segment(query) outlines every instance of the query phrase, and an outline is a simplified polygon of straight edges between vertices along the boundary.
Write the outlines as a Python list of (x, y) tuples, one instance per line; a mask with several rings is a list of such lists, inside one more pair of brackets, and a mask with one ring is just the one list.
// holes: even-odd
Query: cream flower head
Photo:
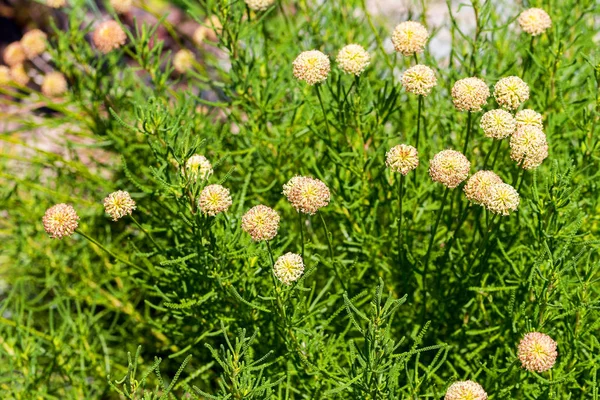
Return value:
[(524, 368), (530, 371), (541, 372), (547, 371), (553, 367), (556, 361), (558, 355), (557, 348), (557, 343), (548, 335), (538, 332), (533, 332), (526, 334), (519, 344), (518, 349), (518, 356)]
[(112, 19), (99, 24), (93, 33), (92, 38), (93, 43), (98, 49), (100, 51), (105, 54), (124, 45), (127, 39), (127, 37), (120, 24)]
[(193, 52), (187, 49), (181, 49), (174, 54), (173, 61), (173, 65), (175, 69), (178, 73), (182, 74), (186, 72), (192, 68), (195, 60), (195, 57)]
[(542, 115), (533, 110), (529, 109), (525, 109), (516, 113), (515, 117), (517, 125), (517, 129), (526, 126), (534, 126), (540, 129), (543, 129), (543, 120)]
[(386, 154), (386, 165), (391, 171), (400, 173), (406, 175), (417, 167), (419, 163), (418, 152), (416, 148), (412, 146), (404, 144), (400, 144), (391, 148)]
[(452, 88), (451, 93), (454, 105), (459, 111), (468, 111), (472, 112), (481, 110), (483, 105), (485, 105), (490, 94), (489, 88), (483, 80), (475, 77), (471, 77), (457, 80)]
[(79, 217), (73, 207), (68, 204), (60, 203), (62, 204), (57, 204), (49, 208), (45, 213), (42, 220), (45, 231), (49, 234), (51, 238), (55, 238), (60, 239), (64, 237), (71, 236), (77, 228)]
[(543, 9), (537, 8), (531, 8), (524, 11), (520, 14), (518, 18), (518, 22), (521, 27), (523, 31), (533, 36), (536, 36), (541, 34), (551, 27), (552, 21), (549, 15)]
[(405, 21), (396, 26), (392, 34), (392, 42), (396, 51), (405, 56), (410, 56), (414, 54), (423, 52), (425, 46), (429, 37), (429, 34), (426, 28), (420, 23), (413, 21)]
[(496, 109), (484, 113), (480, 122), (480, 126), (483, 130), (486, 136), (495, 139), (503, 139), (513, 134), (516, 129), (516, 121), (512, 114), (502, 109)]
[(491, 187), (504, 181), (493, 171), (482, 170), (475, 173), (468, 179), (463, 189), (467, 199), (477, 204), (482, 205), (489, 199)]
[(114, 222), (118, 220), (126, 215), (131, 215), (132, 211), (136, 209), (136, 204), (127, 191), (122, 191), (120, 190), (109, 194), (104, 200), (104, 205), (106, 213), (110, 215)]
[(444, 398), (444, 400), (487, 400), (488, 397), (487, 394), (481, 385), (473, 381), (468, 380), (466, 381), (461, 381), (455, 382), (448, 388)]
[(449, 188), (455, 188), (468, 177), (471, 164), (467, 158), (460, 152), (453, 150), (443, 150), (435, 155), (430, 162), (429, 173), (433, 181), (438, 182)]
[(302, 257), (300, 255), (289, 252), (278, 258), (274, 265), (274, 274), (283, 284), (290, 285), (301, 277), (304, 271), (304, 265)]
[(280, 217), (278, 213), (271, 208), (264, 205), (257, 205), (244, 214), (242, 218), (242, 229), (250, 235), (254, 241), (272, 240), (277, 234), (279, 227)]
[(325, 54), (317, 50), (303, 51), (293, 62), (293, 74), (298, 80), (303, 81), (310, 85), (314, 85), (322, 82), (326, 80), (330, 71), (330, 60)]
[(48, 97), (57, 97), (63, 95), (67, 91), (68, 87), (67, 82), (63, 74), (59, 72), (54, 71), (49, 73), (45, 75), (41, 88), (43, 94)]
[(494, 213), (506, 216), (517, 210), (520, 202), (520, 196), (513, 186), (505, 183), (497, 183), (499, 184), (492, 185), (489, 190), (489, 194), (484, 202), (486, 208)]
[(24, 48), (20, 42), (13, 42), (8, 45), (5, 49), (3, 55), (4, 62), (11, 67), (21, 64), (27, 59), (26, 54)]
[(207, 180), (209, 176), (213, 174), (213, 170), (212, 166), (210, 162), (205, 156), (197, 154), (193, 154), (187, 161), (185, 166), (188, 176), (195, 181), (198, 179), (203, 180)]
[(330, 192), (328, 187), (321, 181), (312, 177), (296, 176), (288, 181), (283, 187), (283, 193), (291, 204), (298, 212), (313, 215), (320, 209), (328, 205), (330, 200)]
[(220, 213), (225, 212), (232, 205), (232, 199), (229, 190), (222, 186), (217, 184), (209, 185), (204, 188), (201, 193), (198, 201), (199, 209), (205, 214), (211, 216), (215, 216)]
[(43, 53), (46, 49), (47, 45), (47, 35), (42, 31), (38, 29), (34, 29), (25, 33), (20, 41), (24, 51), (28, 59), (32, 59)]
[(437, 79), (434, 72), (430, 67), (423, 65), (415, 65), (407, 70), (402, 76), (401, 81), (407, 92), (419, 95), (425, 96), (429, 95), (431, 91), (437, 84)]
[(342, 48), (337, 55), (336, 61), (340, 67), (345, 73), (359, 76), (370, 63), (370, 55), (363, 47), (357, 44), (349, 44)]
[(275, 0), (245, 0), (245, 2), (249, 8), (255, 11), (263, 11), (267, 9), (272, 5), (274, 4)]
[(516, 76), (511, 76), (500, 79), (494, 86), (494, 96), (499, 105), (500, 105), (511, 110), (515, 110), (525, 101), (529, 99), (529, 87), (522, 79)]
[(512, 136), (510, 142), (510, 155), (513, 160), (522, 165), (523, 169), (533, 169), (538, 167), (548, 156), (548, 146), (546, 136), (541, 129), (534, 126), (521, 126)]

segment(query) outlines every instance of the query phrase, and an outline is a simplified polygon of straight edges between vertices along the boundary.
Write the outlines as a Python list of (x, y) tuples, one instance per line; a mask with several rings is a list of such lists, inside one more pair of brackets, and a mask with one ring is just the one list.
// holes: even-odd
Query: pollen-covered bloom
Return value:
[(52, 8), (59, 8), (63, 7), (67, 4), (66, 0), (46, 0), (46, 5)]
[(26, 60), (26, 56), (24, 48), (20, 42), (12, 42), (5, 48), (3, 56), (4, 61), (8, 66), (12, 67), (16, 65), (21, 64)]
[(278, 258), (274, 265), (274, 274), (283, 284), (289, 285), (298, 280), (304, 272), (304, 265), (302, 257), (300, 255), (289, 252)]
[(490, 196), (490, 190), (492, 186), (503, 182), (501, 178), (497, 174), (492, 171), (485, 170), (481, 170), (472, 175), (467, 181), (463, 189), (467, 199), (482, 206)]
[(449, 188), (455, 188), (468, 177), (471, 164), (467, 158), (460, 152), (453, 150), (443, 150), (435, 155), (430, 162), (429, 173), (433, 181), (438, 182)]
[(209, 185), (204, 188), (201, 193), (198, 202), (198, 206), (203, 213), (211, 216), (215, 216), (220, 213), (225, 212), (232, 205), (232, 199), (228, 189), (218, 184), (212, 184), (214, 185)]
[(370, 63), (370, 55), (363, 47), (357, 44), (349, 44), (342, 48), (337, 55), (336, 61), (340, 67), (345, 73), (359, 76)]
[(10, 75), (13, 82), (18, 85), (23, 86), (27, 85), (30, 79), (29, 75), (25, 69), (23, 64), (18, 64), (10, 68)]
[(516, 129), (516, 121), (512, 114), (502, 109), (496, 109), (484, 113), (480, 122), (480, 126), (483, 130), (486, 136), (495, 139), (503, 139), (513, 134)]
[(67, 90), (68, 85), (66, 80), (63, 74), (59, 72), (50, 72), (44, 76), (44, 79), (41, 88), (43, 94), (48, 97), (56, 97), (64, 94)]
[(102, 53), (106, 54), (113, 50), (118, 48), (125, 44), (127, 37), (120, 24), (113, 20), (109, 20), (100, 24), (93, 33), (92, 39), (94, 44)]
[(283, 187), (283, 193), (294, 208), (299, 212), (313, 215), (321, 208), (327, 206), (330, 200), (330, 192), (328, 187), (321, 181), (311, 177), (295, 176), (288, 181)]
[(391, 171), (400, 173), (406, 175), (417, 167), (419, 163), (418, 152), (416, 148), (412, 146), (404, 144), (400, 144), (391, 148), (386, 154), (386, 165)]
[(132, 0), (110, 0), (111, 5), (117, 13), (122, 14), (126, 13), (130, 11), (132, 7)]
[(529, 87), (522, 79), (516, 76), (511, 76), (500, 79), (494, 86), (494, 96), (499, 105), (500, 105), (511, 110), (515, 110), (525, 101), (529, 99)]
[(396, 51), (405, 56), (410, 56), (414, 54), (423, 52), (425, 46), (429, 37), (429, 34), (426, 28), (420, 23), (413, 21), (405, 21), (396, 26), (392, 34), (392, 42)]
[(42, 31), (38, 29), (34, 29), (25, 33), (22, 38), (20, 42), (26, 55), (28, 59), (32, 59), (43, 53), (46, 49), (47, 45), (47, 35)]
[(415, 65), (407, 70), (402, 76), (401, 82), (407, 92), (423, 96), (427, 96), (436, 85), (437, 81), (434, 71), (430, 67), (423, 65)]
[(327, 79), (330, 69), (330, 60), (325, 54), (317, 50), (303, 51), (293, 62), (293, 74), (297, 79), (305, 82), (310, 85), (313, 85), (322, 82)]
[(182, 49), (175, 53), (173, 60), (173, 65), (175, 69), (178, 73), (182, 74), (186, 72), (191, 69), (195, 60), (194, 53), (187, 49)]
[(541, 372), (547, 371), (553, 367), (556, 361), (558, 355), (557, 348), (557, 343), (548, 335), (538, 332), (533, 332), (526, 334), (519, 344), (518, 349), (518, 356), (524, 368), (530, 371)]
[(518, 163), (525, 169), (533, 169), (538, 167), (548, 156), (548, 146), (546, 136), (541, 129), (534, 126), (521, 126), (513, 135), (510, 140), (511, 158)]
[(534, 126), (540, 129), (543, 129), (543, 120), (542, 115), (533, 110), (529, 109), (525, 109), (516, 113), (515, 117), (517, 125), (517, 129), (526, 126)]
[(197, 154), (192, 155), (186, 163), (186, 171), (189, 176), (194, 180), (198, 179), (202, 180), (206, 180), (209, 176), (213, 174), (213, 169), (211, 164), (205, 156)]
[(67, 236), (71, 236), (77, 228), (79, 217), (73, 207), (68, 204), (60, 203), (49, 208), (45, 213), (42, 220), (45, 231), (49, 234), (51, 238), (55, 238), (60, 239)]
[(541, 34), (551, 27), (552, 21), (550, 17), (547, 12), (542, 9), (538, 8), (531, 8), (524, 11), (520, 14), (518, 18), (518, 22), (522, 29), (527, 33), (533, 36), (536, 36)]
[(248, 7), (249, 8), (255, 11), (263, 11), (269, 8), (275, 1), (276, 0), (245, 0), (246, 3)]
[(481, 385), (473, 381), (468, 380), (466, 381), (462, 381), (454, 382), (447, 390), (445, 395), (444, 400), (487, 400), (488, 397), (487, 394)]
[(452, 88), (451, 93), (454, 105), (459, 111), (468, 111), (472, 112), (481, 110), (482, 106), (485, 105), (490, 94), (489, 88), (483, 80), (475, 77), (469, 77), (456, 81)]
[(105, 198), (103, 203), (105, 208), (106, 213), (110, 215), (114, 222), (126, 215), (131, 215), (132, 211), (136, 209), (136, 204), (127, 191), (122, 191), (121, 190), (111, 193)]
[(516, 211), (520, 202), (520, 197), (517, 191), (510, 184), (502, 183), (497, 183), (499, 184), (492, 185), (489, 190), (489, 194), (484, 202), (486, 208), (494, 213), (506, 216), (515, 211)]
[(277, 234), (279, 227), (280, 217), (278, 213), (271, 208), (264, 205), (257, 205), (244, 214), (242, 218), (242, 229), (250, 235), (254, 241), (272, 240)]

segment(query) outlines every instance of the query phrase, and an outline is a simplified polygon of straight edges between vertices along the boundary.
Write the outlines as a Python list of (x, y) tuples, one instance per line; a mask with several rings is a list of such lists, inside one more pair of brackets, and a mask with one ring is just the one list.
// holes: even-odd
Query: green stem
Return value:
[(320, 85), (318, 84), (316, 85), (315, 86), (316, 92), (322, 111), (326, 126), (329, 141), (331, 144), (331, 133), (329, 125), (329, 123), (326, 110), (323, 102), (322, 99), (320, 91)]
[(332, 267), (336, 276), (340, 282), (344, 290), (346, 290), (346, 286), (339, 273), (335, 261), (332, 241), (324, 218), (321, 212), (318, 212), (319, 215), (323, 225), (327, 239)]
[(426, 315), (426, 311), (427, 281), (426, 282), (427, 276), (429, 261), (435, 237), (441, 218), (448, 194), (450, 189), (446, 186), (443, 196), (440, 207), (438, 211), (436, 219), (435, 224), (431, 233), (430, 240), (428, 245), (427, 252), (424, 259), (423, 268), (423, 273), (422, 277), (424, 298), (423, 299), (423, 305), (424, 315)]
[(159, 244), (158, 244), (150, 233), (145, 230), (142, 226), (136, 219), (133, 215), (129, 215), (132, 220), (139, 228), (152, 242), (160, 251), (164, 251), (163, 247)]
[(108, 254), (115, 259), (120, 261), (129, 266), (143, 273), (150, 274), (145, 270), (125, 259), (117, 255), (103, 245), (99, 242), (88, 235), (79, 229), (77, 229), (76, 232), (88, 240), (88, 241), (97, 246)]
[(403, 209), (403, 196), (404, 178), (405, 178), (404, 174), (400, 174), (400, 178), (398, 181), (398, 206), (399, 210), (398, 221), (398, 235), (397, 239), (398, 243), (398, 256), (399, 262), (401, 265), (403, 260), (402, 241), (402, 231)]
[(467, 130), (466, 137), (462, 153), (466, 156), (468, 148), (469, 140), (471, 135), (472, 117), (472, 113), (468, 111), (467, 124)]
[(301, 255), (304, 260), (305, 248), (304, 238), (303, 221), (302, 214), (299, 212), (298, 211), (299, 221), (299, 226), (301, 238)]
[[(421, 119), (423, 104), (423, 96), (418, 95), (418, 105), (417, 124), (417, 128), (415, 144), (417, 151), (419, 151), (419, 144), (421, 125)], [(413, 174), (413, 183), (416, 187), (416, 183), (417, 173)]]

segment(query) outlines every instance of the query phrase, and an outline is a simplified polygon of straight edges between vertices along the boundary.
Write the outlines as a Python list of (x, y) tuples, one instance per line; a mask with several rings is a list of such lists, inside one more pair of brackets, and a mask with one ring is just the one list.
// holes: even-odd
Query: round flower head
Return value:
[(3, 57), (4, 61), (8, 66), (12, 67), (16, 65), (21, 64), (26, 60), (26, 56), (24, 48), (20, 42), (13, 42), (6, 47), (4, 51)]
[(294, 208), (299, 212), (313, 215), (321, 208), (327, 206), (330, 200), (330, 192), (327, 186), (321, 181), (312, 177), (295, 176), (288, 181), (283, 187), (283, 193)]
[(0, 86), (4, 86), (9, 84), (11, 81), (10, 70), (7, 66), (1, 65), (0, 66)]
[(46, 49), (47, 43), (47, 35), (42, 31), (38, 29), (33, 29), (33, 30), (26, 32), (23, 36), (20, 42), (26, 55), (28, 59), (32, 59), (43, 53)]
[(10, 74), (12, 81), (16, 84), (21, 86), (25, 86), (29, 82), (30, 78), (28, 74), (23, 65), (24, 64), (18, 64), (10, 68)]
[(207, 28), (203, 26), (198, 26), (200, 27), (196, 28), (192, 36), (192, 39), (194, 43), (198, 46), (202, 45), (207, 36)]
[(186, 163), (186, 170), (188, 175), (194, 180), (200, 178), (200, 180), (206, 180), (209, 176), (213, 174), (212, 166), (208, 159), (202, 155), (196, 154), (191, 156)]
[(289, 252), (284, 255), (278, 258), (274, 265), (274, 274), (283, 284), (289, 285), (293, 282), (297, 281), (300, 278), (304, 271), (304, 266), (302, 257), (300, 255)]
[(431, 68), (424, 65), (415, 65), (407, 70), (402, 76), (401, 82), (407, 92), (419, 95), (426, 96), (431, 92), (432, 88), (436, 86), (437, 80), (434, 72)]
[(520, 14), (518, 18), (518, 22), (522, 29), (527, 33), (533, 36), (536, 36), (541, 34), (551, 27), (552, 23), (550, 16), (542, 9), (538, 8), (531, 8), (524, 11)]
[(494, 96), (499, 105), (512, 110), (516, 109), (525, 101), (529, 98), (529, 87), (522, 79), (516, 76), (511, 76), (501, 79), (494, 85)]
[(512, 114), (502, 109), (496, 109), (484, 113), (480, 122), (480, 126), (483, 130), (486, 136), (495, 139), (502, 139), (514, 134), (516, 127), (516, 121)]
[(267, 9), (273, 4), (275, 0), (245, 0), (246, 3), (248, 7), (249, 8), (255, 11), (263, 11)]
[(525, 109), (516, 113), (515, 117), (517, 126), (517, 129), (526, 126), (534, 126), (540, 129), (543, 129), (543, 120), (542, 115), (533, 110), (529, 109)]
[(51, 72), (45, 75), (41, 88), (43, 94), (48, 97), (55, 97), (59, 96), (63, 94), (67, 91), (67, 82), (63, 74), (56, 72)]
[(546, 136), (541, 129), (534, 126), (522, 126), (512, 135), (510, 142), (511, 153), (510, 154), (511, 158), (518, 163), (525, 169), (533, 169), (538, 167), (548, 155), (548, 146)]
[(244, 214), (242, 218), (242, 229), (250, 235), (254, 241), (272, 240), (278, 232), (280, 217), (278, 213), (269, 207), (262, 205), (257, 205)]
[(469, 178), (463, 189), (468, 200), (481, 205), (485, 203), (490, 196), (490, 191), (491, 187), (497, 184), (503, 183), (502, 179), (492, 171), (483, 170), (477, 172)]
[(445, 150), (436, 154), (430, 162), (429, 173), (433, 181), (438, 182), (449, 188), (455, 188), (468, 177), (470, 166), (469, 160), (460, 152), (453, 150)]
[(330, 71), (330, 59), (324, 54), (318, 50), (304, 51), (293, 61), (293, 74), (297, 79), (305, 82), (310, 85), (313, 85), (322, 82), (327, 79), (327, 77)]
[(469, 77), (457, 81), (453, 86), (451, 92), (454, 105), (459, 111), (480, 111), (483, 105), (485, 105), (490, 94), (489, 88), (488, 87), (483, 80), (475, 77)]
[(46, 0), (46, 5), (52, 8), (60, 8), (65, 6), (66, 4), (66, 0)]
[(370, 55), (363, 47), (357, 44), (350, 44), (342, 48), (337, 55), (336, 61), (343, 71), (348, 74), (353, 74), (357, 76), (361, 75), (364, 70), (370, 63)]
[(557, 350), (557, 343), (548, 335), (538, 332), (533, 332), (526, 334), (519, 344), (518, 349), (518, 356), (524, 368), (530, 371), (541, 372), (547, 371), (553, 367), (556, 361), (558, 355)]
[(55, 238), (60, 239), (67, 236), (71, 236), (77, 228), (79, 217), (73, 207), (68, 204), (61, 203), (50, 207), (45, 213), (42, 220), (45, 231), (49, 234), (51, 238)]
[(106, 213), (110, 215), (114, 222), (126, 215), (131, 215), (132, 211), (136, 209), (136, 205), (135, 201), (131, 198), (128, 192), (120, 190), (109, 194), (104, 200), (104, 205)]
[(485, 200), (484, 205), (492, 212), (506, 216), (517, 209), (520, 201), (520, 197), (517, 191), (511, 185), (504, 183), (497, 183), (499, 184), (492, 185), (489, 190), (489, 194)]
[(222, 186), (217, 184), (213, 184), (205, 187), (202, 191), (199, 198), (198, 205), (202, 212), (210, 216), (214, 216), (222, 212), (225, 212), (232, 205), (232, 199), (229, 190)]
[(394, 172), (398, 172), (404, 175), (406, 175), (417, 167), (419, 163), (418, 152), (416, 148), (412, 146), (404, 144), (400, 144), (390, 149), (386, 154), (386, 163), (387, 167)]
[(427, 29), (420, 23), (412, 21), (405, 21), (396, 26), (392, 34), (392, 42), (396, 51), (405, 56), (410, 56), (416, 53), (422, 53), (429, 36)]
[(488, 398), (487, 394), (481, 385), (473, 381), (468, 380), (466, 381), (461, 381), (455, 382), (448, 388), (444, 398), (444, 400), (485, 400)]
[(106, 54), (113, 50), (118, 48), (125, 44), (127, 37), (119, 23), (113, 20), (102, 22), (95, 30), (92, 37), (94, 44), (102, 53)]
[(180, 49), (174, 56), (173, 61), (173, 65), (175, 69), (178, 73), (182, 74), (186, 72), (192, 68), (195, 58), (194, 54), (190, 50), (186, 49)]
[(117, 13), (122, 14), (126, 13), (130, 11), (132, 7), (132, 0), (110, 0), (111, 5)]

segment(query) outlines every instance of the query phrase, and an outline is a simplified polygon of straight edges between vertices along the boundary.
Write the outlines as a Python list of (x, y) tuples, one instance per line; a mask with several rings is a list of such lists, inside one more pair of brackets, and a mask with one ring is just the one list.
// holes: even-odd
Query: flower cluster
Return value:
[(274, 265), (273, 271), (275, 276), (284, 284), (289, 285), (298, 280), (304, 272), (304, 265), (302, 257), (299, 255), (294, 253), (288, 252), (277, 259)]
[(533, 36), (536, 36), (541, 34), (551, 27), (552, 21), (550, 17), (543, 9), (537, 8), (531, 8), (524, 11), (520, 14), (518, 18), (518, 22), (521, 27), (523, 31)]
[(57, 204), (49, 208), (45, 213), (42, 220), (45, 231), (49, 234), (51, 238), (55, 238), (60, 239), (64, 237), (71, 236), (77, 228), (79, 217), (73, 207), (68, 204), (60, 203), (62, 204)]
[(178, 73), (182, 74), (186, 72), (191, 69), (195, 60), (194, 53), (187, 49), (182, 49), (175, 53), (173, 60), (173, 65), (175, 69)]
[(198, 202), (198, 208), (205, 214), (211, 216), (215, 216), (220, 213), (225, 212), (232, 205), (232, 199), (228, 189), (218, 184), (212, 184), (214, 185), (209, 185), (204, 188), (201, 193)]
[(431, 68), (424, 65), (415, 65), (407, 70), (402, 76), (401, 81), (407, 92), (423, 96), (427, 96), (436, 85), (437, 81), (434, 71)]
[(529, 98), (529, 87), (522, 79), (516, 76), (511, 76), (501, 79), (494, 85), (494, 97), (500, 106), (513, 110), (517, 109), (521, 104)]
[(548, 157), (548, 146), (546, 136), (540, 128), (530, 125), (526, 125), (519, 128), (512, 136), (510, 142), (510, 155), (512, 159), (521, 165), (525, 169), (533, 169), (538, 167)]
[(45, 75), (43, 82), (41, 86), (41, 90), (44, 95), (50, 97), (55, 97), (63, 95), (67, 91), (68, 87), (67, 82), (63, 74), (56, 72), (51, 72)]
[(113, 20), (109, 20), (100, 24), (93, 33), (92, 40), (94, 44), (100, 52), (105, 53), (105, 54), (124, 45), (127, 39), (127, 37), (120, 24)]
[(136, 204), (127, 191), (118, 190), (118, 191), (109, 194), (104, 200), (104, 205), (106, 213), (110, 215), (114, 222), (118, 220), (126, 215), (131, 215), (132, 211), (136, 209)]
[(370, 63), (370, 55), (363, 47), (357, 44), (351, 44), (342, 48), (337, 55), (336, 61), (340, 67), (345, 73), (359, 76)]
[(520, 202), (520, 197), (517, 191), (509, 184), (501, 183), (490, 186), (489, 195), (485, 202), (486, 208), (494, 213), (506, 216), (515, 211), (516, 211)]
[(133, 4), (133, 0), (110, 0), (111, 5), (117, 13), (121, 14), (125, 14), (131, 10)]
[(242, 218), (242, 229), (250, 235), (254, 241), (264, 241), (273, 239), (277, 234), (279, 227), (280, 217), (278, 213), (271, 208), (264, 205), (257, 205), (244, 214)]
[(213, 174), (213, 169), (211, 164), (205, 156), (197, 154), (193, 154), (188, 160), (185, 167), (188, 176), (195, 181), (198, 179), (203, 180), (207, 180), (209, 176)]
[(542, 115), (533, 110), (529, 109), (525, 109), (516, 113), (515, 117), (516, 121), (517, 129), (518, 129), (524, 126), (534, 126), (540, 129), (543, 129), (543, 120)]
[(47, 35), (42, 31), (38, 29), (33, 29), (33, 30), (26, 32), (21, 39), (20, 42), (25, 53), (28, 59), (32, 59), (38, 56), (43, 53), (46, 49), (47, 45)]
[(321, 208), (327, 206), (330, 200), (330, 192), (328, 187), (321, 181), (312, 177), (296, 176), (288, 181), (283, 187), (283, 193), (294, 208), (299, 212), (312, 215), (316, 213)]
[(486, 136), (495, 139), (502, 139), (512, 135), (515, 131), (517, 123), (511, 113), (501, 109), (496, 109), (484, 113), (480, 122), (480, 126), (483, 130)]
[(558, 355), (557, 348), (557, 343), (548, 335), (538, 332), (533, 332), (526, 334), (519, 344), (518, 349), (518, 357), (524, 368), (530, 371), (541, 372), (547, 371), (553, 367), (556, 361)]
[(397, 172), (406, 175), (417, 167), (419, 163), (418, 152), (416, 148), (412, 146), (404, 144), (400, 144), (390, 149), (386, 154), (386, 163), (387, 167), (394, 172)]
[(483, 170), (475, 173), (468, 179), (463, 189), (464, 192), (468, 200), (480, 205), (485, 205), (490, 198), (490, 191), (492, 186), (503, 183), (502, 179), (497, 174), (492, 171)]
[(445, 150), (436, 154), (430, 162), (429, 173), (433, 181), (438, 182), (449, 188), (455, 188), (468, 177), (471, 164), (467, 158), (460, 152), (453, 150)]
[(327, 79), (330, 69), (330, 62), (329, 57), (317, 50), (312, 50), (303, 52), (293, 61), (293, 74), (297, 79), (305, 82), (310, 85), (314, 85), (322, 82)]
[(473, 381), (468, 380), (466, 381), (458, 381), (453, 383), (447, 390), (445, 395), (444, 400), (485, 400), (488, 398), (487, 394), (481, 385)]
[(396, 51), (405, 56), (410, 56), (414, 54), (423, 52), (425, 46), (429, 37), (429, 34), (426, 28), (420, 23), (413, 21), (405, 21), (396, 26), (392, 34), (392, 42)]
[(452, 88), (451, 93), (454, 105), (459, 111), (468, 111), (472, 112), (481, 110), (483, 105), (487, 104), (487, 100), (490, 95), (490, 92), (488, 87), (484, 81), (475, 77), (470, 77), (456, 81)]

